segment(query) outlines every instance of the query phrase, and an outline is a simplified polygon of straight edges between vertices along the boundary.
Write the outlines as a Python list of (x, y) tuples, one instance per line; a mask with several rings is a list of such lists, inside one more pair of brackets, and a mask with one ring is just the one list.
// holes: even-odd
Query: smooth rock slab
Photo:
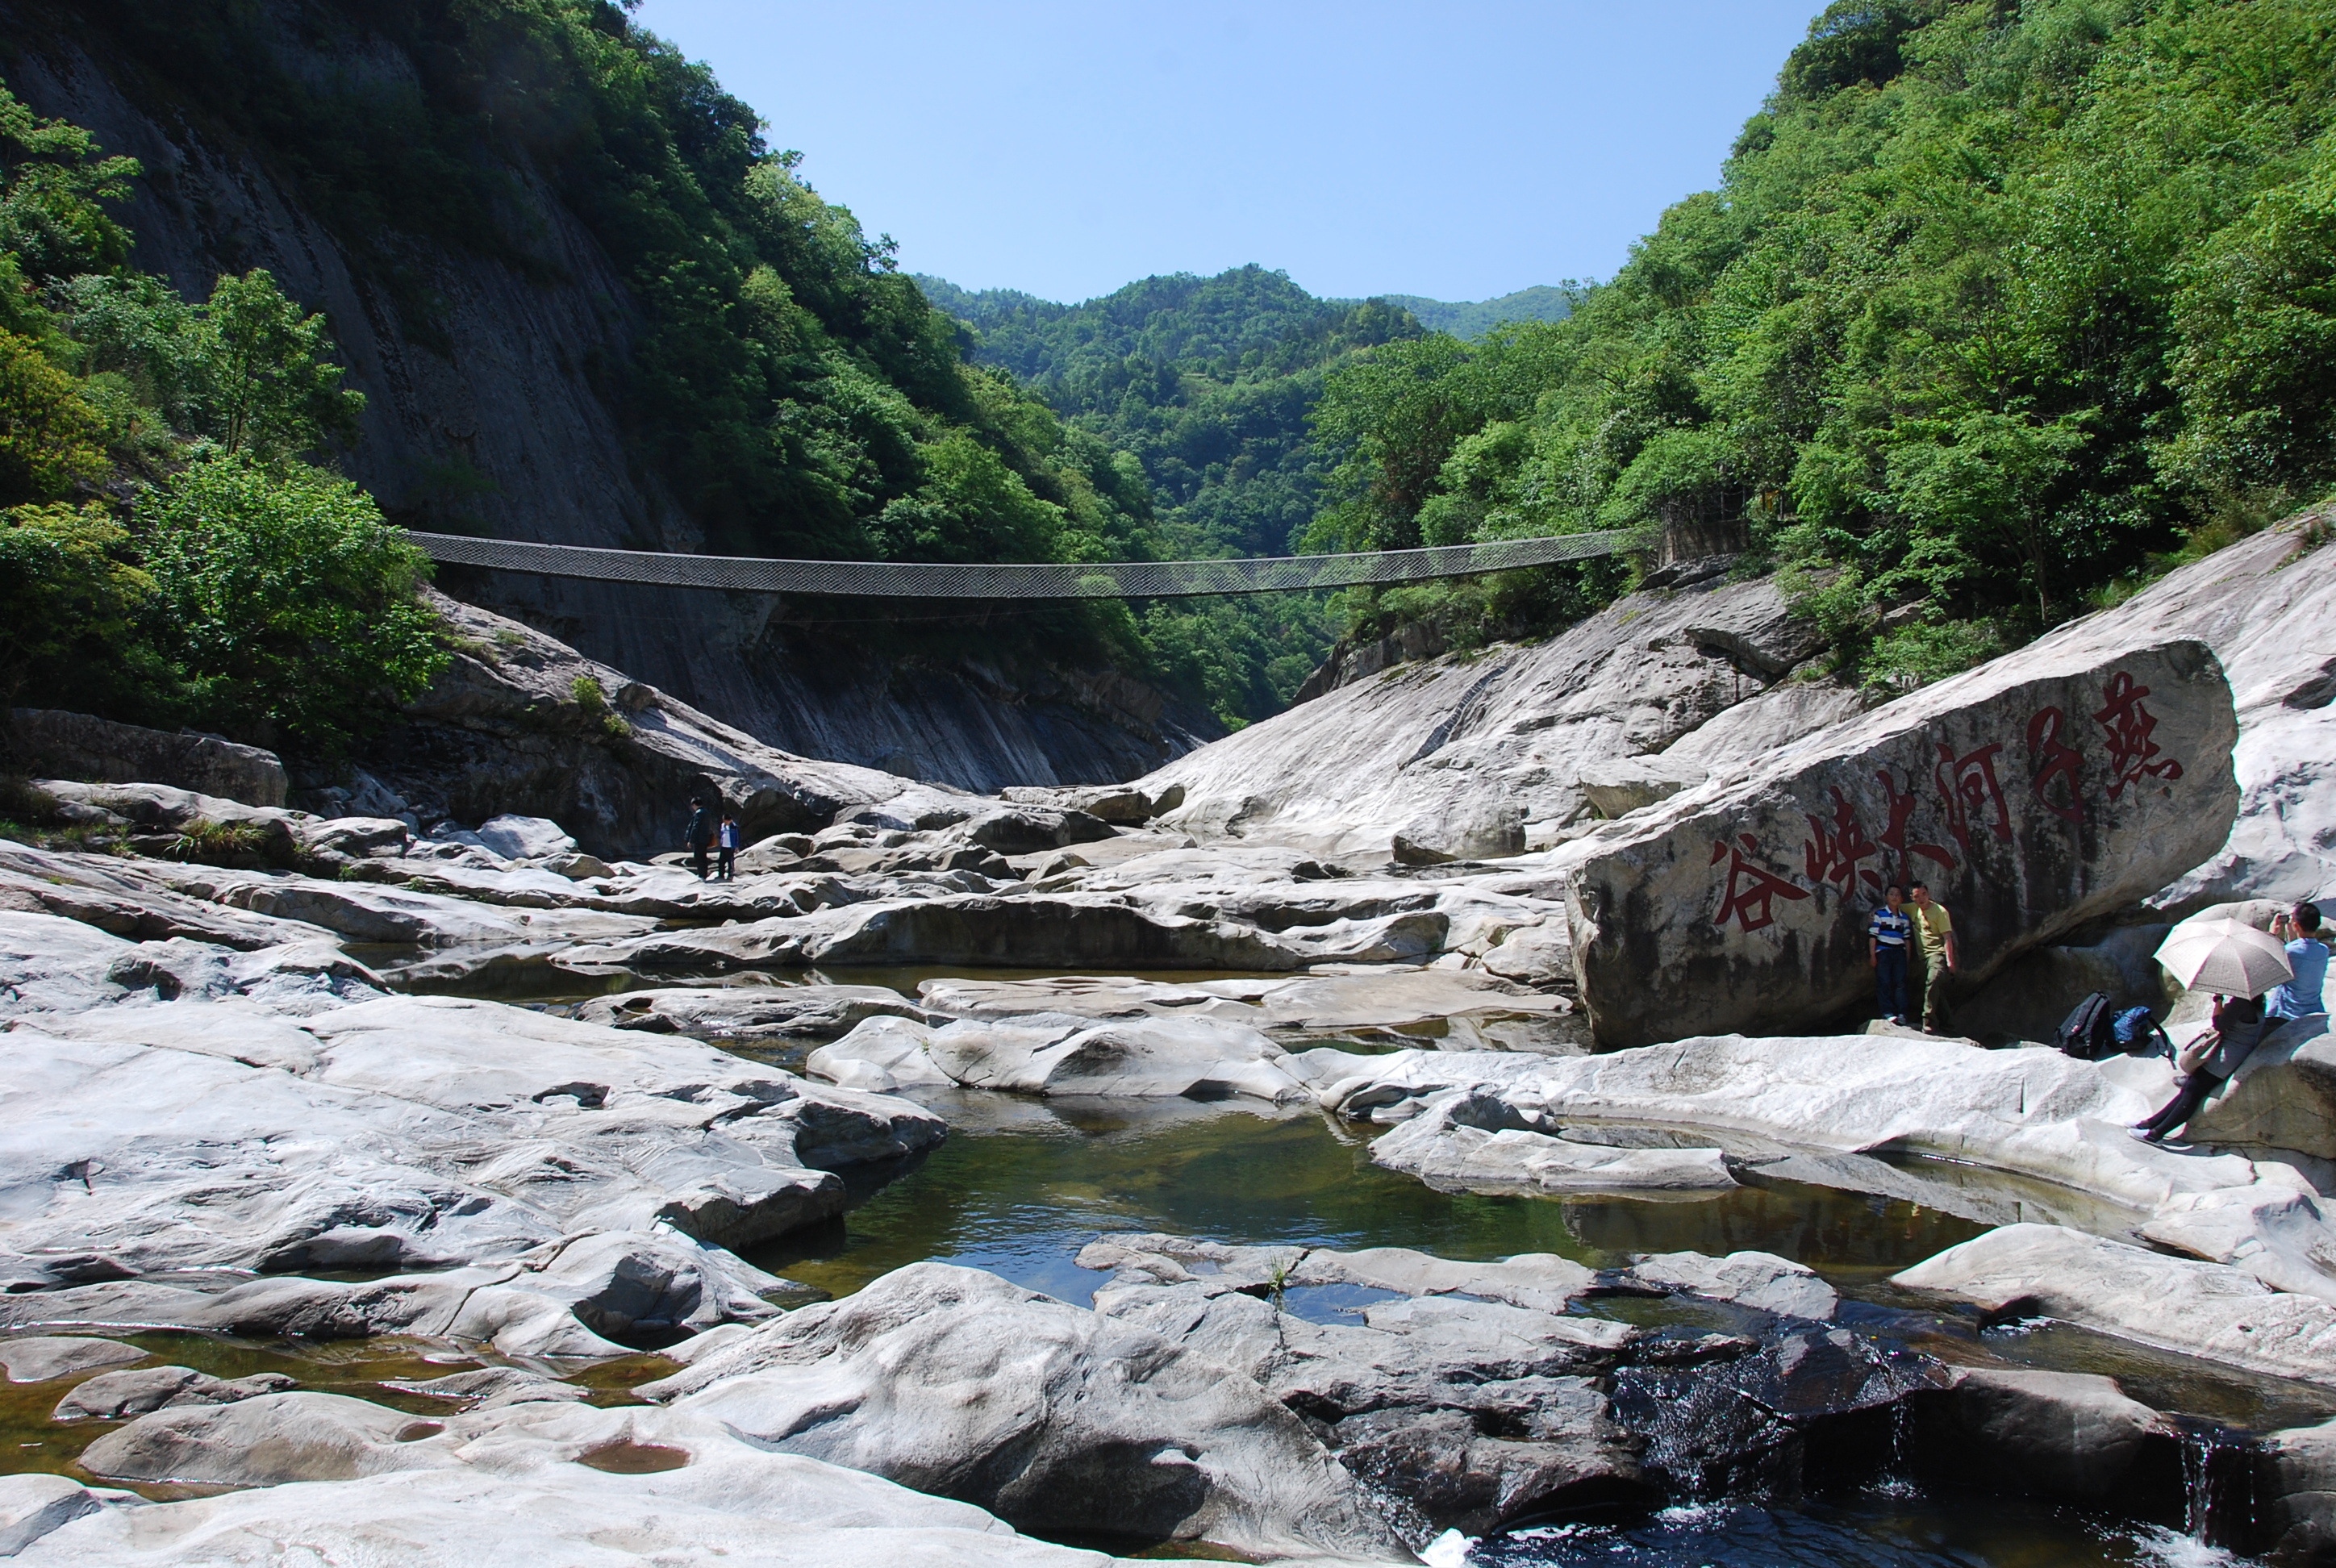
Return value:
[(1528, 1119), (1494, 1095), (1455, 1091), (1428, 1103), (1420, 1115), (1372, 1144), (1372, 1163), (1412, 1174), (1439, 1188), (1473, 1191), (1619, 1192), (1650, 1190), (1671, 1192), (1723, 1191), (1737, 1185), (1719, 1148), (1627, 1148), (1555, 1136), (1536, 1125), (1547, 1118)]
[(808, 1058), (805, 1071), (841, 1084), (877, 1090), (939, 1080), (965, 1087), (1054, 1096), (1221, 1099), (1240, 1096), (1276, 1103), (1310, 1101), (1315, 1091), (1292, 1073), (1288, 1055), (1255, 1028), (1212, 1018), (1146, 1017), (1097, 1024), (1059, 1015), (1035, 1014), (1013, 1023), (965, 1018), (933, 1030), (897, 1018), (875, 1018)]
[(1953, 914), (1967, 983), (1981, 983), (2022, 951), (2138, 901), (2213, 852), (2229, 831), (2239, 800), (2229, 757), (2237, 731), (2229, 687), (2205, 645), (2180, 638), (2153, 644), (2076, 637), (2008, 656), (1802, 740), (1755, 773), (1687, 791), (1602, 835), (1568, 877), (1576, 975), (1600, 1044), (1619, 1047), (1710, 1032), (1803, 1030), (1872, 997), (1864, 923), (1885, 882), (1923, 878)]
[(892, 1017), (935, 1024), (940, 1019), (888, 988), (872, 986), (745, 986), (656, 989), (594, 998), (577, 1009), (579, 1020), (650, 1033), (678, 1034), (704, 1039), (837, 1038), (872, 1017)]
[(281, 1374), (264, 1373), (236, 1379), (222, 1379), (183, 1366), (165, 1366), (103, 1373), (80, 1384), (60, 1402), (52, 1415), (54, 1420), (93, 1419), (118, 1420), (167, 1407), (222, 1405), (281, 1391), (293, 1386), (295, 1379)]
[(1718, 1259), (1689, 1251), (1657, 1254), (1638, 1259), (1628, 1271), (1633, 1279), (1660, 1288), (1730, 1302), (1782, 1316), (1815, 1320), (1829, 1320), (1839, 1308), (1839, 1294), (1805, 1265), (1760, 1251), (1740, 1251)]
[(1969, 1300), (1994, 1317), (2049, 1316), (2112, 1335), (2280, 1377), (2336, 1387), (2336, 1306), (2312, 1296), (2276, 1291), (2238, 1268), (2172, 1257), (2058, 1227), (2020, 1223), (1986, 1233), (1897, 1274), (1894, 1283)]
[(929, 1261), (894, 1271), (845, 1300), (804, 1308), (747, 1335), (727, 1337), (680, 1373), (640, 1391), (694, 1417), (720, 1421), (750, 1443), (864, 1469), (935, 1494), (978, 1503), (1029, 1529), (1117, 1531), (1162, 1537), (1204, 1537), (1272, 1555), (1323, 1554), (1398, 1560), (1403, 1552), (1364, 1495), (1301, 1423), (1252, 1381), (1159, 1335), (1029, 1292), (986, 1273)]
[[(288, 1542), (323, 1562), (396, 1563), (399, 1568), (475, 1568), (482, 1563), (614, 1568), (717, 1562), (751, 1568), (1110, 1568), (1112, 1558), (1025, 1538), (978, 1508), (920, 1495), (871, 1475), (754, 1447), (715, 1426), (651, 1410), (618, 1411), (540, 1404), (447, 1418), (439, 1435), (381, 1444), (377, 1433), (390, 1425), (357, 1400), (339, 1400), (319, 1426), (357, 1438), (348, 1448), (375, 1472), (357, 1479), (268, 1486), (160, 1505), (49, 1476), (0, 1476), (0, 1523), (24, 1517), (24, 1568), (207, 1568), (226, 1562), (278, 1562)], [(200, 1450), (209, 1471), (253, 1478), (270, 1467), (262, 1447), (275, 1433), (229, 1407), (206, 1433), (180, 1426), (180, 1444)], [(574, 1462), (588, 1456), (647, 1450), (683, 1457), (680, 1468), (617, 1475)], [(325, 1461), (295, 1427), (283, 1429), (297, 1467)], [(425, 1432), (442, 1424), (386, 1411), (406, 1429)]]
[(145, 1359), (150, 1353), (120, 1341), (95, 1337), (20, 1335), (0, 1337), (0, 1368), (5, 1368), (8, 1381), (21, 1383), (44, 1381)]

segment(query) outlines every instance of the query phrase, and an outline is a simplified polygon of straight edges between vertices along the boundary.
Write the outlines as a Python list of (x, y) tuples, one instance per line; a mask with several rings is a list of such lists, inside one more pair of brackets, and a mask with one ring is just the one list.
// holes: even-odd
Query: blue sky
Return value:
[(1216, 271), (1254, 260), (1329, 297), (1392, 292), (1474, 300), (1566, 278), (1609, 277), (1668, 203), (1714, 182), (1728, 144), (1824, 0), (1625, 0), (1625, 4), (1513, 3), (1059, 3), (933, 4), (926, 0), (645, 0), (636, 19), (702, 60), (768, 122), (772, 144), (804, 152), (803, 174), (827, 197), (899, 241), (901, 265), (972, 287), (1011, 287), (1060, 300), (1092, 297), (1153, 272)]

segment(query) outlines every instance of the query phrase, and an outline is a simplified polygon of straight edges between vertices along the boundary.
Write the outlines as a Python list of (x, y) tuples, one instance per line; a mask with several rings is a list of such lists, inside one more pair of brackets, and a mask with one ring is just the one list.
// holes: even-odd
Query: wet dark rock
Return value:
[(1753, 1493), (1789, 1501), (1808, 1489), (1868, 1478), (1890, 1464), (1893, 1453), (1894, 1407), (1914, 1390), (1945, 1386), (1949, 1371), (1927, 1357), (1844, 1328), (1815, 1325), (1784, 1333), (1748, 1355), (1694, 1365), (1625, 1366), (1615, 1374), (1611, 1413), (1616, 1423), (1645, 1441), (1645, 1468), (1672, 1495), (1698, 1499)]
[(156, 730), (65, 710), (18, 707), (12, 713), (10, 771), (103, 783), (154, 783), (259, 807), (283, 807), (287, 802), (287, 774), (277, 754), (200, 732)]
[(2037, 1495), (2135, 1514), (2161, 1514), (2182, 1490), (2178, 1433), (2164, 1415), (2126, 1396), (2114, 1379), (2102, 1376), (2025, 1368), (1958, 1368), (1948, 1387), (1919, 1392), (1913, 1399), (1912, 1459), (1921, 1473), (1966, 1485)]

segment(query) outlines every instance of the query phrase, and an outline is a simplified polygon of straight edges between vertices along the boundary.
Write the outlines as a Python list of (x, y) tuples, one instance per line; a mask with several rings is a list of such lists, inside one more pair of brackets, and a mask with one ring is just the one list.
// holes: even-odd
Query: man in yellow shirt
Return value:
[(1922, 1027), (1928, 1033), (1944, 1033), (1952, 999), (1950, 977), (1959, 967), (1957, 944), (1948, 910), (1932, 898), (1924, 883), (1916, 881), (1910, 885), (1914, 931), (1922, 955), (1919, 981)]

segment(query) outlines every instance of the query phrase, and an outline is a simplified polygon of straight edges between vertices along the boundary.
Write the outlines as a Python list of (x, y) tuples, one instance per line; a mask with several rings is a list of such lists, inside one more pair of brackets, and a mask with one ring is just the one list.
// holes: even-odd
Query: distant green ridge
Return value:
[(1444, 332), (1464, 339), (1475, 339), (1502, 323), (1562, 320), (1571, 315), (1582, 286), (1570, 284), (1556, 286), (1536, 285), (1489, 300), (1472, 302), (1447, 302), (1417, 296), (1387, 294), (1374, 297), (1407, 310), (1428, 330)]

